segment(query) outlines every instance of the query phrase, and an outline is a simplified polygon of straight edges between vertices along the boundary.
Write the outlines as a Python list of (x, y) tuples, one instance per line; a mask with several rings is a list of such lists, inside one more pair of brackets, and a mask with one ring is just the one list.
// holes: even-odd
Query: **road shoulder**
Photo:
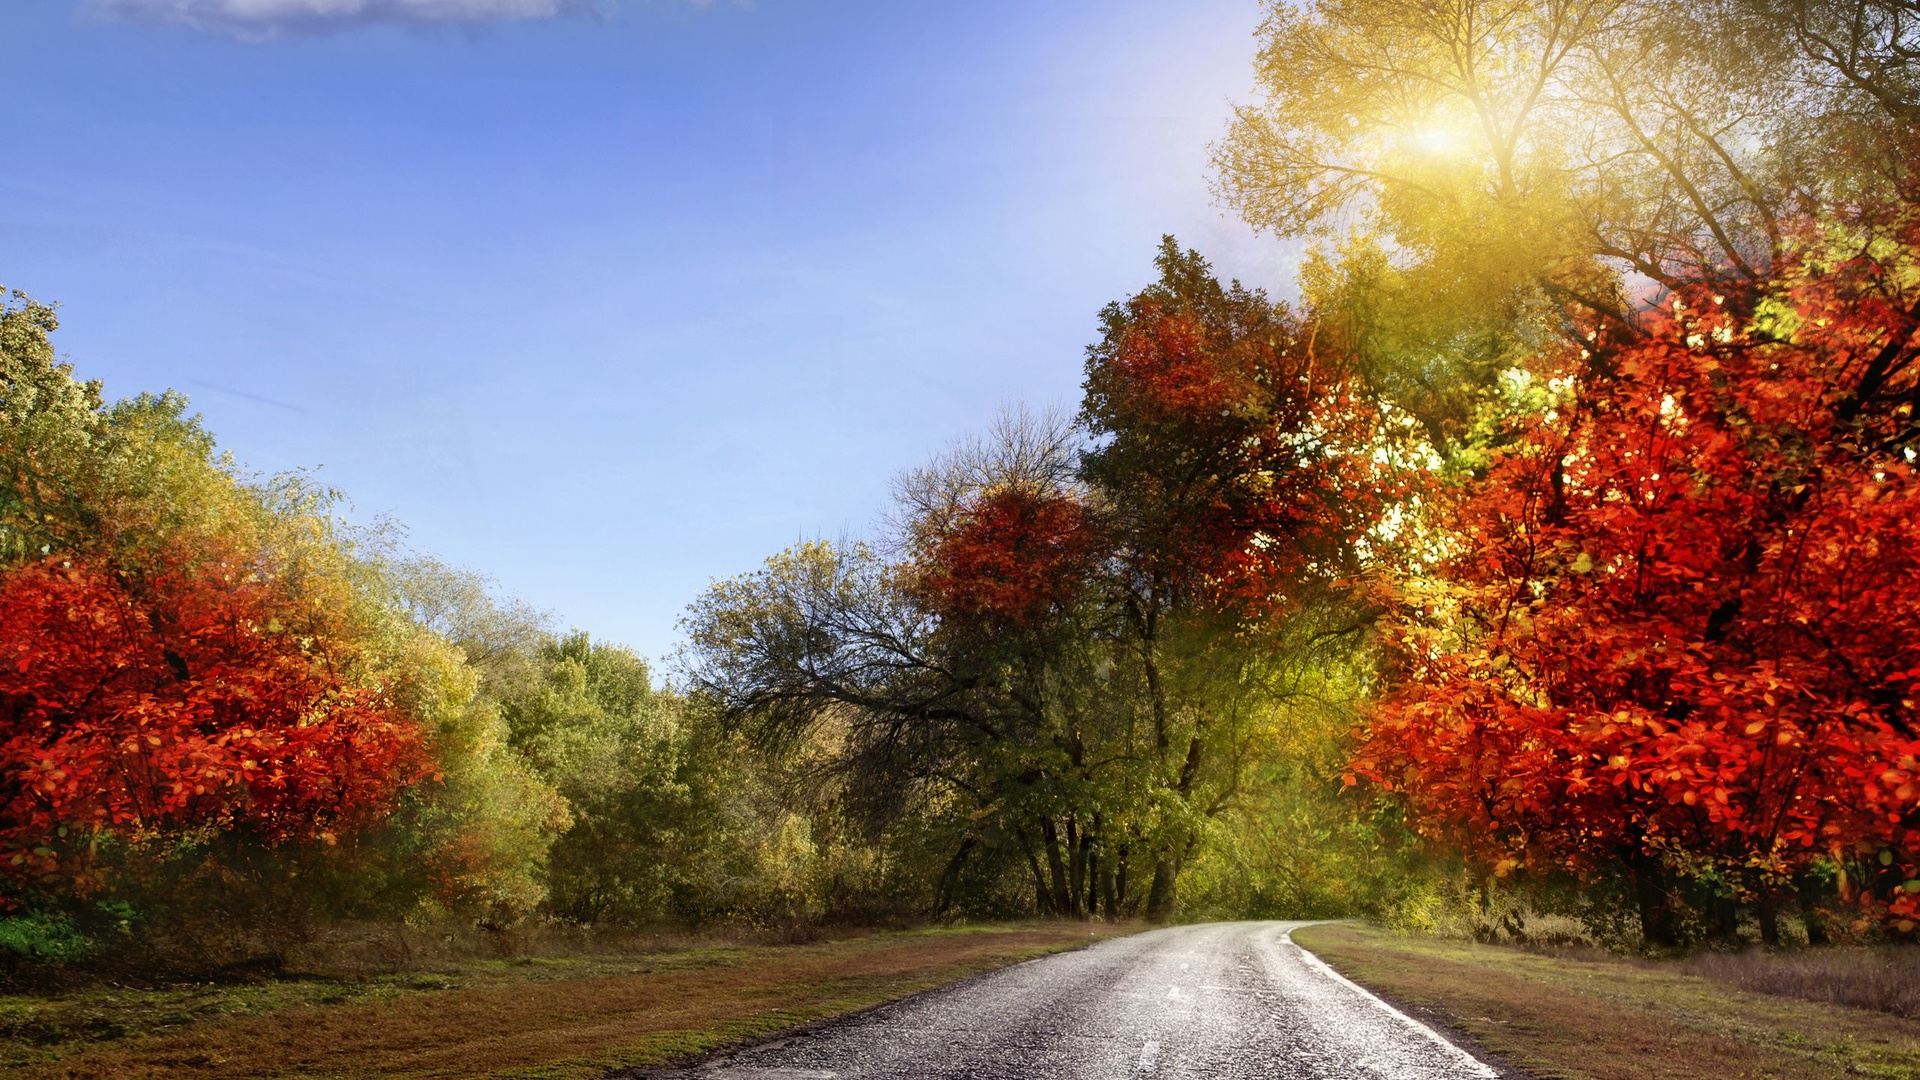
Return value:
[(1352, 922), (1310, 926), (1293, 932), (1294, 940), (1344, 975), (1454, 1039), (1507, 1076), (1559, 1080), (1699, 1080), (1704, 1077), (1810, 1080), (1868, 1077), (1905, 1080), (1920, 1074), (1920, 1023), (1866, 1010), (1751, 994), (1716, 982), (1642, 963), (1602, 957), (1569, 958), (1502, 946), (1404, 937)]
[(883, 1004), (981, 973), (1130, 931), (1075, 922), (879, 933), (805, 945), (716, 947), (676, 952), (491, 963), (446, 973), (369, 981), (311, 979), (261, 986), (169, 987), (137, 992), (108, 987), (54, 997), (16, 995), (0, 1001), (0, 1059), (8, 1075), (30, 1080), (87, 1076), (188, 1080), (312, 1077), (510, 1077), (546, 1080), (591, 1080), (617, 1068), (665, 1063), (782, 1034), (799, 1026)]

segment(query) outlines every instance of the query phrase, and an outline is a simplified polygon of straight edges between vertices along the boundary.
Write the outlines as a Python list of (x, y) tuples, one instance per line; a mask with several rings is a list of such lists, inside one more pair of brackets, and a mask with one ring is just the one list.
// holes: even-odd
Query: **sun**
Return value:
[(1460, 149), (1464, 141), (1462, 133), (1455, 127), (1444, 125), (1427, 125), (1413, 131), (1408, 140), (1414, 147), (1426, 153), (1436, 155), (1450, 154)]

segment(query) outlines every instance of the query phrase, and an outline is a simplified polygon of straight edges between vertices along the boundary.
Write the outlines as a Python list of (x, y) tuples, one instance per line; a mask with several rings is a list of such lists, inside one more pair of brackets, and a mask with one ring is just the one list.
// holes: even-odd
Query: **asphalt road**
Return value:
[(1078, 951), (1037, 959), (688, 1068), (647, 1074), (689, 1080), (835, 1080), (842, 1078), (920, 1078), (1056, 1080), (1137, 1077), (1287, 1080), (1485, 1080), (1497, 1074), (1429, 1030), (1338, 975), (1288, 939), (1297, 922), (1243, 922), (1174, 927), (1106, 941)]

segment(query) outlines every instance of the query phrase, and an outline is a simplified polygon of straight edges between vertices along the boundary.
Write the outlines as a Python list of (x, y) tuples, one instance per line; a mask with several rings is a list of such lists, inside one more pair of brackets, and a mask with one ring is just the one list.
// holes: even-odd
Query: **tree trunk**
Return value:
[(939, 880), (935, 911), (937, 915), (946, 913), (952, 906), (960, 872), (977, 841), (976, 836), (970, 835), (963, 840), (943, 871)]
[(1758, 920), (1763, 944), (1769, 947), (1777, 947), (1780, 943), (1779, 925), (1776, 898), (1770, 893), (1762, 892), (1756, 903)]
[(1043, 836), (1051, 877), (1054, 914), (1065, 916), (1077, 916), (1075, 895), (1069, 884), (1066, 866), (1062, 856), (1059, 833), (1051, 818), (1042, 818)]
[(1088, 894), (1087, 883), (1089, 844), (1091, 838), (1078, 830), (1076, 820), (1070, 816), (1067, 823), (1067, 834), (1069, 862), (1069, 886), (1073, 900), (1073, 915), (1078, 918), (1088, 918), (1092, 912), (1091, 902), (1086, 899)]
[(1739, 913), (1738, 906), (1731, 897), (1715, 896), (1711, 903), (1714, 931), (1714, 938), (1730, 944), (1739, 942)]
[(1678, 945), (1677, 925), (1663, 870), (1658, 861), (1640, 853), (1636, 853), (1627, 860), (1633, 879), (1635, 896), (1643, 940), (1646, 944), (1658, 947), (1673, 947)]
[(1177, 864), (1169, 852), (1156, 859), (1148, 894), (1146, 918), (1151, 924), (1170, 923), (1175, 915)]
[(1818, 906), (1822, 891), (1817, 880), (1809, 874), (1801, 876), (1796, 889), (1798, 903), (1809, 946), (1823, 946), (1829, 944), (1831, 939), (1826, 920)]
[(1040, 915), (1049, 915), (1054, 913), (1051, 894), (1047, 886), (1047, 880), (1024, 829), (1016, 828), (1016, 836), (1019, 840), (1033, 876), (1036, 893), (1036, 909)]

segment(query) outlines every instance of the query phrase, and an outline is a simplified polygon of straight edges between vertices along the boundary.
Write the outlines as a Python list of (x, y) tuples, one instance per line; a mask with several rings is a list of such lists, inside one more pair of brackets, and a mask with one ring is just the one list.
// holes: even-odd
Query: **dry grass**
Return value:
[(1686, 972), (1732, 984), (1748, 991), (1885, 1012), (1911, 1019), (1920, 1019), (1920, 949), (1909, 946), (1831, 948), (1776, 953), (1754, 950), (1737, 953), (1704, 953), (1679, 963)]
[(699, 948), (647, 954), (467, 962), (452, 973), (275, 981), (252, 986), (169, 987), (141, 990), (107, 987), (52, 996), (0, 998), (0, 1066), (19, 1078), (134, 1078), (595, 1077), (612, 1068), (662, 1063), (893, 999), (975, 973), (1084, 943), (1113, 932), (1076, 923), (875, 934), (814, 944)]
[(1744, 990), (1733, 979), (1709, 978), (1688, 968), (1700, 960), (1663, 963), (1624, 960), (1596, 952), (1549, 952), (1457, 941), (1408, 937), (1354, 924), (1324, 924), (1297, 931), (1294, 938), (1343, 973), (1422, 1017), (1454, 1030), (1542, 1080), (1731, 1080), (1760, 1077), (1793, 1080), (1859, 1077), (1910, 1080), (1920, 1076), (1920, 1022), (1876, 1011)]

